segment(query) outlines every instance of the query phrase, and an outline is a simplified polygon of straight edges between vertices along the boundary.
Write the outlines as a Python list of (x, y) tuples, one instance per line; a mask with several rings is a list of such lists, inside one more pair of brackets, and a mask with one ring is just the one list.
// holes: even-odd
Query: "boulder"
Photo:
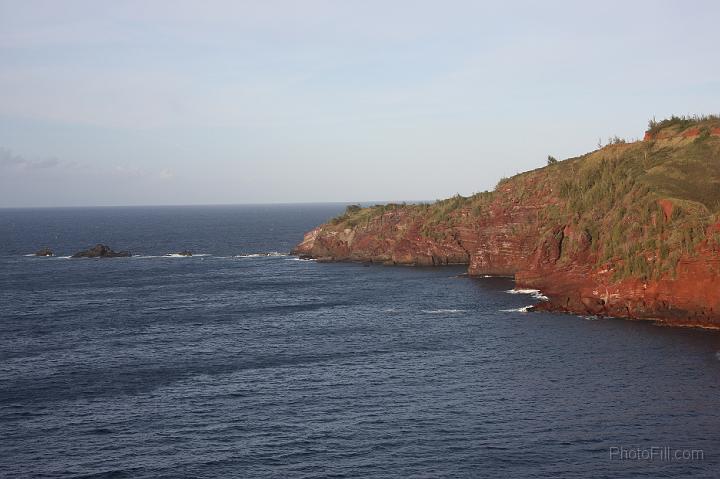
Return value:
[(46, 247), (35, 252), (34, 256), (53, 256), (54, 254), (52, 250), (50, 248)]
[(87, 250), (81, 251), (74, 254), (71, 258), (101, 258), (124, 257), (130, 257), (131, 253), (127, 251), (122, 251), (118, 252), (114, 251), (109, 247), (105, 245), (101, 244), (97, 244), (97, 245)]

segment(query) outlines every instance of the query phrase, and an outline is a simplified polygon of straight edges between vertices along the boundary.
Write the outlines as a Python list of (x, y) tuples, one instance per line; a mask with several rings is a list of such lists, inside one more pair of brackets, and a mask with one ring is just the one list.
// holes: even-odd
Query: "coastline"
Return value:
[[(592, 316), (600, 318), (608, 318), (621, 320), (650, 322), (658, 326), (667, 327), (698, 329), (714, 331), (720, 331), (720, 324), (716, 324), (698, 321), (649, 315), (645, 316), (623, 315), (596, 313), (581, 308), (575, 309), (570, 309), (560, 306), (557, 301), (553, 301), (553, 297), (546, 294), (542, 288), (522, 283), (513, 275), (501, 274), (474, 274), (467, 271), (458, 276), (470, 278), (484, 278), (495, 277), (512, 279), (515, 284), (514, 289), (518, 291), (532, 291), (545, 298), (545, 299), (526, 307), (524, 312), (549, 312), (577, 316)], [(339, 259), (331, 257), (315, 257), (296, 247), (291, 254), (314, 260), (320, 263), (344, 263), (371, 264), (390, 267), (433, 267), (456, 266), (466, 266), (470, 263), (448, 263), (437, 265), (432, 265), (416, 263), (400, 263), (389, 261), (375, 261), (371, 259)]]
[(513, 277), (518, 288), (540, 289), (550, 300), (534, 308), (576, 314), (658, 321), (671, 325), (720, 329), (720, 221), (720, 168), (720, 118), (672, 119), (654, 124), (643, 141), (613, 143), (592, 152), (500, 180), (495, 189), (465, 197), (459, 195), (430, 204), (389, 204), (366, 207), (350, 204), (345, 212), (308, 232), (292, 252), (321, 261), (350, 261), (423, 266), (466, 265), (469, 276), (501, 275)]

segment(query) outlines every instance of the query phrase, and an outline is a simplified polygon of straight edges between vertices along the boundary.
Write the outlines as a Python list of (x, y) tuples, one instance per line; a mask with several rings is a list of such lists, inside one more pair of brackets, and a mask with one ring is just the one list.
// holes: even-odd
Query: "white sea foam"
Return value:
[(272, 257), (284, 257), (289, 255), (286, 253), (276, 252), (269, 252), (253, 253), (236, 255), (233, 257), (240, 258), (249, 258)]
[(285, 258), (286, 261), (306, 261), (304, 262), (311, 261), (309, 262), (318, 261), (314, 258), (303, 258), (295, 257), (291, 257), (289, 258)]
[(505, 291), (510, 294), (534, 294), (539, 293), (539, 290), (535, 289), (513, 289)]
[(506, 293), (513, 294), (525, 294), (530, 295), (535, 298), (543, 301), (547, 301), (548, 297), (542, 294), (540, 290), (534, 289), (513, 289), (505, 291)]
[(424, 313), (429, 314), (448, 314), (466, 312), (466, 310), (458, 309), (438, 309), (434, 310), (420, 310)]
[(532, 305), (528, 305), (523, 307), (510, 309), (502, 309), (499, 311), (504, 312), (516, 312), (527, 313), (530, 307), (531, 309)]

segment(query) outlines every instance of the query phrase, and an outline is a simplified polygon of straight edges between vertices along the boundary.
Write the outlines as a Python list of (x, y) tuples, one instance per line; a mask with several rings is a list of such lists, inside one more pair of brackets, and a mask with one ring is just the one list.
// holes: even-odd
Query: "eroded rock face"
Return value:
[(658, 319), (672, 325), (697, 326), (715, 328), (720, 328), (720, 296), (718, 292), (720, 260), (716, 255), (701, 255), (681, 259), (675, 277), (656, 280), (625, 279), (619, 282), (613, 282), (608, 275), (598, 271), (589, 271), (585, 274), (579, 274), (564, 270), (550, 270), (529, 272), (523, 271), (515, 279), (524, 287), (541, 289), (550, 301), (536, 305), (535, 310), (544, 310), (638, 319)]
[[(544, 181), (553, 171), (542, 169), (515, 178), (504, 187), (502, 183), (476, 211), (464, 206), (449, 211), (440, 222), (432, 218), (433, 211), (415, 207), (390, 209), (376, 216), (371, 215), (351, 227), (342, 222), (328, 223), (309, 231), (293, 252), (303, 257), (327, 261), (351, 261), (414, 265), (468, 264), (469, 275), (513, 275), (519, 288), (540, 289), (549, 300), (538, 305), (536, 309), (640, 319), (657, 319), (673, 325), (720, 327), (720, 223), (708, 228), (702, 241), (693, 246), (694, 250), (678, 249), (669, 252), (678, 256), (674, 271), (644, 279), (620, 273), (623, 264), (603, 260), (590, 230), (600, 228), (607, 237), (613, 225), (609, 222), (593, 225), (566, 214), (556, 214), (566, 203), (557, 190), (563, 178)], [(666, 225), (665, 236), (673, 233), (674, 203), (661, 197), (656, 201), (657, 211), (646, 223), (637, 223), (640, 230), (662, 223)], [(610, 146), (603, 154), (607, 156), (621, 155), (624, 150), (634, 148), (635, 159), (648, 160), (638, 145)], [(656, 148), (681, 148), (694, 140), (681, 139), (695, 133), (693, 129), (679, 139), (656, 144)], [(657, 261), (658, 252), (649, 261)]]
[(131, 253), (127, 251), (123, 251), (117, 252), (113, 251), (110, 247), (102, 244), (97, 244), (97, 245), (87, 250), (81, 251), (74, 254), (71, 258), (102, 258), (125, 257), (130, 257)]
[[(645, 281), (630, 278), (615, 283), (609, 272), (595, 266), (595, 259), (589, 249), (590, 239), (571, 225), (558, 227), (556, 233), (545, 238), (537, 238), (537, 226), (533, 221), (537, 205), (527, 204), (493, 212), (488, 217), (457, 226), (441, 240), (428, 239), (421, 234), (422, 224), (415, 219), (404, 216), (402, 212), (392, 213), (364, 227), (351, 230), (335, 231), (319, 227), (306, 234), (294, 252), (304, 258), (315, 258), (326, 261), (366, 261), (390, 264), (421, 265), (467, 264), (469, 275), (513, 275), (519, 288), (540, 289), (549, 300), (538, 305), (534, 309), (641, 319), (659, 319), (673, 325), (720, 327), (720, 254), (709, 247), (681, 259), (674, 277)], [(560, 262), (562, 247), (573, 243), (574, 251)]]
[[(538, 212), (547, 206), (548, 196), (522, 200), (515, 198), (510, 193), (507, 198), (502, 196), (477, 215), (467, 211), (458, 211), (451, 224), (434, 224), (425, 217), (403, 208), (388, 212), (364, 225), (351, 228), (338, 229), (330, 225), (323, 225), (307, 233), (292, 253), (328, 261), (369, 261), (379, 263), (428, 266), (434, 265), (467, 264), (469, 275), (513, 275), (533, 261), (538, 261), (535, 246), (540, 239), (540, 229), (536, 226), (539, 220)], [(558, 245), (549, 241), (547, 247), (553, 251), (549, 256), (557, 256)]]

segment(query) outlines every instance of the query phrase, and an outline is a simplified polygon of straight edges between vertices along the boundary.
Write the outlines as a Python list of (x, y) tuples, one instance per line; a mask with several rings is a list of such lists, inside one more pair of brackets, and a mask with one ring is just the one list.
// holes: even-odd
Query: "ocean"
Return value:
[[(661, 327), (654, 323), (525, 312), (521, 309), (537, 300), (532, 294), (514, 294), (511, 278), (469, 278), (460, 267), (421, 268), (305, 261), (287, 254), (307, 230), (344, 210), (344, 204), (304, 205), (16, 209), (0, 209), (0, 477), (85, 478), (205, 478), (608, 477), (716, 477), (720, 468), (720, 334), (715, 331)], [(100, 242), (134, 254), (131, 258), (71, 259), (67, 256)], [(26, 256), (46, 245), (56, 252), (55, 258)], [(193, 257), (164, 256), (188, 249)]]

